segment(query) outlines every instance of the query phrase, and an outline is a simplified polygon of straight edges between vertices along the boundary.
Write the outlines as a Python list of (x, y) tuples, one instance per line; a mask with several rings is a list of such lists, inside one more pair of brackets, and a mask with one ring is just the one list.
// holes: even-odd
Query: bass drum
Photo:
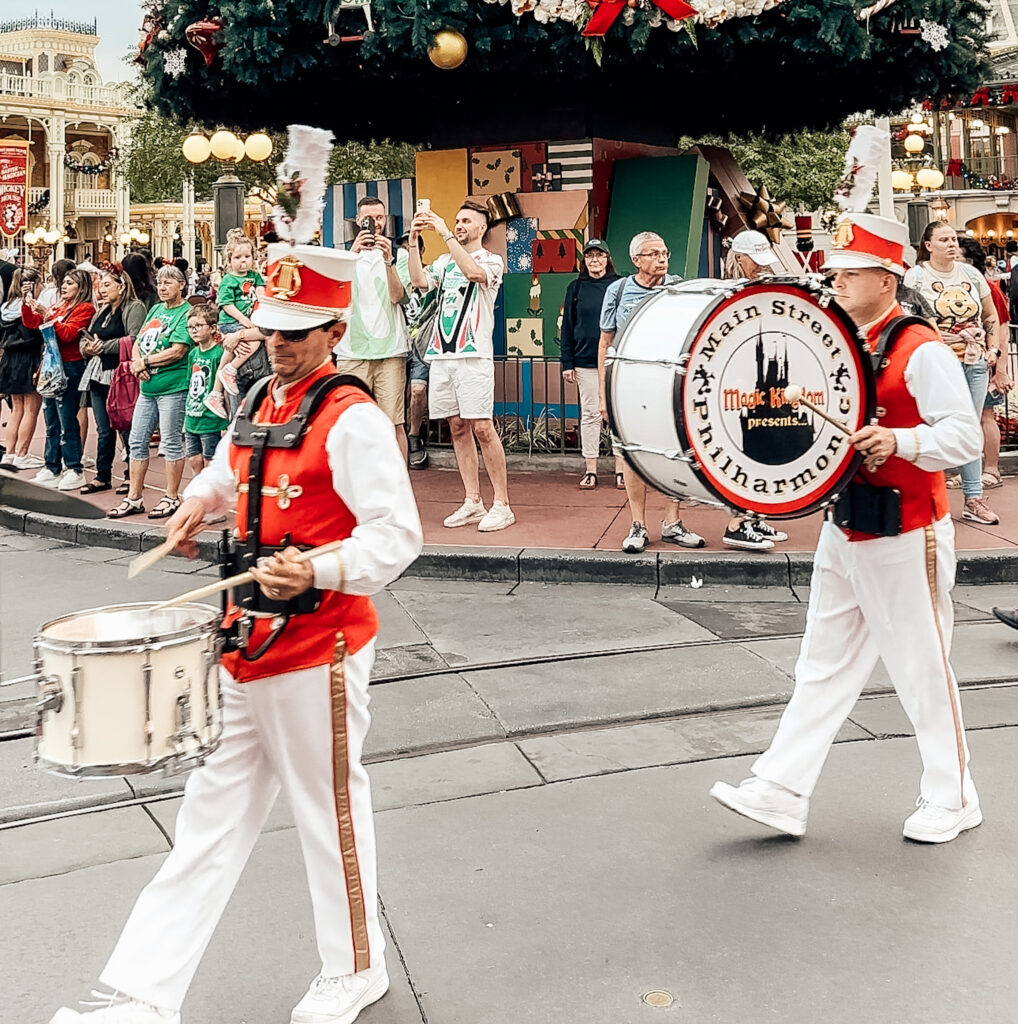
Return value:
[(857, 339), (854, 324), (825, 291), (811, 289), (798, 278), (771, 278), (757, 283), (693, 280), (667, 286), (643, 301), (629, 319), (607, 361), (606, 393), (610, 426), (628, 462), (650, 487), (677, 498), (690, 498), (763, 517), (792, 518), (808, 515), (829, 505), (859, 469), (863, 457), (847, 444), (848, 435), (803, 405), (788, 403), (783, 390), (790, 385), (800, 386), (804, 397), (853, 432), (870, 422), (875, 410), (875, 378), (871, 361)]

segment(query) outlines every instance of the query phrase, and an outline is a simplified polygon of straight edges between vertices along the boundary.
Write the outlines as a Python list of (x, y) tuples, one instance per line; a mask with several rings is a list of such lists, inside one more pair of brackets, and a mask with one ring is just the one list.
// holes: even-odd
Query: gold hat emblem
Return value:
[(849, 219), (845, 218), (838, 222), (833, 241), (833, 248), (838, 249), (846, 248), (850, 245), (854, 238), (853, 225)]
[(285, 256), (270, 270), (266, 285), (270, 297), (282, 300), (290, 300), (300, 293), (302, 282), (299, 269), (305, 265), (293, 256)]

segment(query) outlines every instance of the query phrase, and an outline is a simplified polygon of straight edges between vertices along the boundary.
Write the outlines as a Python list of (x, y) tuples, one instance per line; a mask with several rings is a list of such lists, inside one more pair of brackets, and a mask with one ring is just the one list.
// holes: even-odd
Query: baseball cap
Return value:
[(603, 252), (610, 256), (610, 251), (606, 243), (602, 240), (594, 238), (586, 242), (582, 251), (585, 254), (592, 250), (598, 250)]
[(733, 252), (748, 256), (757, 264), (763, 266), (772, 266), (780, 263), (766, 236), (760, 232), (753, 230), (744, 230), (733, 237), (731, 247)]

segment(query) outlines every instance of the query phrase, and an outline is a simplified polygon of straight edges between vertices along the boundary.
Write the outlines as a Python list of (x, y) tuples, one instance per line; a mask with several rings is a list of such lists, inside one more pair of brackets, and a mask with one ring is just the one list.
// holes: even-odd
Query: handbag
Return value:
[(423, 361), (426, 351), (434, 330), (435, 320), (439, 312), (441, 294), (447, 263), (442, 269), (436, 287), (425, 293), (416, 290), (406, 311), (408, 338), (418, 358)]
[(130, 429), (133, 413), (140, 391), (140, 383), (130, 367), (134, 340), (129, 336), (120, 339), (120, 361), (114, 371), (106, 401), (106, 408), (112, 430), (123, 431)]

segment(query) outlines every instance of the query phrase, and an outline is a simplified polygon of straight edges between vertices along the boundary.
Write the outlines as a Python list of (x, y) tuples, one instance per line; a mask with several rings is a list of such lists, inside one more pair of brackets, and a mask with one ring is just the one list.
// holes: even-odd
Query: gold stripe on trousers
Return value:
[(356, 848), (349, 789), (349, 772), (347, 730), (347, 703), (345, 681), (346, 642), (341, 631), (337, 636), (334, 660), (330, 672), (331, 705), (333, 742), (333, 773), (339, 845), (343, 864), (350, 916), (351, 931), (354, 953), (354, 974), (370, 967), (370, 953), (365, 902)]
[(931, 601), (933, 616), (937, 631), (948, 696), (952, 714), (960, 776), (961, 798), (961, 807), (966, 807), (964, 787), (965, 767), (965, 747), (957, 689), (953, 681), (939, 613), (939, 600), (937, 578), (937, 543), (934, 525), (924, 527), (926, 560), (926, 573)]

